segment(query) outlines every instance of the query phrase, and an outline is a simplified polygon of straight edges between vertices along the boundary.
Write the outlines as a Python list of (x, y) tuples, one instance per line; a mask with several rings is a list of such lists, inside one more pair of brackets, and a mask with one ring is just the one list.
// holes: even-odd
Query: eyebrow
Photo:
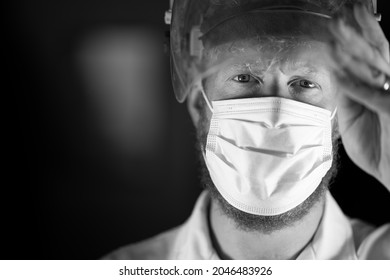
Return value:
[[(283, 74), (293, 73), (297, 73), (298, 75), (311, 76), (316, 77), (326, 73), (327, 72), (323, 64), (318, 66), (308, 61), (297, 58), (289, 58), (281, 62), (279, 59), (280, 69)], [(275, 62), (268, 63), (264, 61), (264, 64), (259, 60), (255, 61), (257, 62), (252, 61), (240, 62), (233, 63), (229, 65), (229, 63), (225, 64), (222, 68), (219, 74), (225, 77), (227, 76), (231, 76), (241, 71), (246, 71), (251, 74), (258, 77), (262, 77), (267, 71)]]
[(228, 65), (222, 69), (221, 74), (224, 76), (230, 76), (242, 71), (246, 71), (256, 76), (261, 76), (267, 71), (268, 67), (265, 65), (260, 65), (259, 63), (247, 62), (244, 62), (240, 63), (236, 63), (229, 65)]
[(307, 61), (297, 60), (290, 60), (281, 68), (289, 72), (299, 72), (300, 74), (307, 75), (317, 75), (324, 72), (324, 71), (323, 67), (317, 67), (312, 64), (308, 63)]

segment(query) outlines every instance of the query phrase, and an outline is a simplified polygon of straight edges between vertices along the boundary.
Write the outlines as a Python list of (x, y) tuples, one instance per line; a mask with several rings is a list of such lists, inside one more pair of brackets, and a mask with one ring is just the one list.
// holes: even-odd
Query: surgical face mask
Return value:
[(201, 91), (212, 113), (212, 117), (208, 134), (204, 158), (212, 180), (220, 193), (232, 206), (247, 213), (270, 216), (286, 212), (297, 206), (310, 196), (320, 184), (322, 179), (330, 168), (332, 163), (332, 152), (331, 121), (336, 111), (331, 115), (331, 111), (311, 105), (288, 99), (276, 97), (269, 97), (213, 101), (211, 105), (203, 91)]

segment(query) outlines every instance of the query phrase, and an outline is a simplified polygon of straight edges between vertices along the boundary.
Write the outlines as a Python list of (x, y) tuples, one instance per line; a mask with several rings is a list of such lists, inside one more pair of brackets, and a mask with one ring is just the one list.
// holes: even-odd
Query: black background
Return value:
[[(165, 97), (169, 127), (161, 140), (165, 148), (151, 159), (134, 158), (115, 155), (97, 135), (96, 129), (91, 125), (85, 112), (89, 110), (89, 105), (80, 86), (74, 64), (75, 47), (82, 35), (108, 25), (121, 27), (147, 25), (161, 33), (161, 49), (163, 50), (164, 32), (167, 28), (162, 20), (169, 1), (93, 0), (45, 0), (10, 2), (4, 10), (5, 34), (9, 39), (3, 40), (4, 51), (3, 115), (3, 173), (1, 203), (2, 207), (1, 238), (3, 245), (0, 250), (0, 259), (95, 259), (120, 246), (146, 238), (184, 222), (189, 215), (196, 199), (201, 190), (197, 176), (198, 167), (194, 149), (194, 132), (184, 105), (176, 103), (169, 80), (169, 58), (164, 59), (168, 82), (161, 92)], [(347, 215), (360, 218), (377, 225), (390, 221), (390, 193), (375, 180), (356, 167), (341, 149), (341, 167), (338, 178), (332, 187), (333, 194)], [(383, 15), (382, 25), (388, 35), (389, 20), (380, 1), (379, 8)]]

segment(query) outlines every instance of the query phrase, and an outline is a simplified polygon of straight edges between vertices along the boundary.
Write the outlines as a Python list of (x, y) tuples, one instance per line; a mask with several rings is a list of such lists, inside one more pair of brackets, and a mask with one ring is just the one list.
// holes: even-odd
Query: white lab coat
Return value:
[[(327, 194), (324, 215), (316, 232), (312, 240), (303, 250), (300, 254), (297, 259), (301, 260), (305, 259), (312, 260), (318, 259), (322, 260), (327, 259), (347, 259), (351, 260), (362, 259), (390, 259), (390, 224), (386, 224), (378, 228), (370, 226), (361, 221), (354, 219), (350, 219), (345, 216), (329, 192)], [(209, 194), (205, 191), (200, 196), (189, 219), (182, 225), (141, 242), (123, 247), (115, 251), (104, 257), (104, 259), (167, 259), (176, 260), (180, 259), (193, 260), (215, 260), (219, 259), (217, 254), (212, 245), (210, 237), (207, 219), (207, 211), (210, 200)]]

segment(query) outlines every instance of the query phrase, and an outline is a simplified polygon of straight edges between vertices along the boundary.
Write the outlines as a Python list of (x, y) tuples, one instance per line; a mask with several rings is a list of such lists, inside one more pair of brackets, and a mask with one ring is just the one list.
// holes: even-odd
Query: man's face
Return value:
[[(210, 74), (203, 82), (204, 90), (210, 101), (273, 96), (291, 99), (333, 111), (335, 107), (335, 99), (336, 87), (332, 80), (331, 71), (323, 54), (327, 52), (325, 44), (320, 42), (277, 39), (262, 45), (252, 40), (217, 47), (207, 52)], [(215, 200), (219, 202), (224, 213), (234, 220), (239, 228), (251, 231), (255, 230), (268, 233), (293, 224), (301, 219), (309, 212), (312, 207), (322, 199), (326, 189), (335, 174), (336, 166), (335, 162), (318, 188), (308, 199), (294, 209), (277, 216), (259, 216), (245, 213), (235, 208), (223, 199), (214, 185), (208, 173), (207, 168), (203, 166), (202, 179), (205, 186), (212, 194)], [(201, 116), (197, 128), (200, 149), (204, 152), (211, 116), (211, 112), (203, 101)], [(334, 158), (337, 159), (337, 142), (335, 138), (334, 144)]]

